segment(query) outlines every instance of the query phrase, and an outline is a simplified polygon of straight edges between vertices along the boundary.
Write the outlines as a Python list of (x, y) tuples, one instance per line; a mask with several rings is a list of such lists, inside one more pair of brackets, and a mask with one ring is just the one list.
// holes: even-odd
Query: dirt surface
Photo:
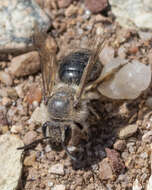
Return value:
[[(52, 189), (67, 190), (131, 190), (136, 178), (145, 190), (146, 184), (151, 174), (151, 136), (150, 131), (152, 127), (152, 114), (151, 109), (152, 105), (151, 100), (152, 92), (150, 87), (140, 97), (135, 100), (125, 101), (116, 101), (101, 97), (100, 103), (95, 101), (91, 103), (99, 113), (100, 119), (96, 125), (92, 124), (90, 131), (91, 137), (88, 142), (83, 142), (79, 145), (82, 149), (81, 161), (71, 161), (64, 150), (58, 151), (52, 150), (46, 143), (37, 145), (34, 150), (29, 150), (25, 152), (23, 161), (24, 167), (21, 179), (21, 187), (18, 189), (31, 190), (39, 190), (43, 189), (48, 190)], [(103, 36), (104, 32), (114, 31), (107, 43), (108, 45), (105, 49), (105, 53), (100, 57), (103, 64), (110, 59), (117, 56), (130, 60), (136, 59), (145, 64), (152, 64), (151, 47), (151, 39), (147, 39), (143, 38), (135, 31), (123, 29), (116, 23), (112, 14), (109, 8), (99, 13), (93, 14), (88, 10), (82, 1), (68, 1), (70, 5), (63, 6), (61, 2), (60, 7), (55, 0), (46, 1), (45, 5), (39, 0), (39, 4), (51, 15), (52, 21), (52, 26), (48, 32), (52, 37), (52, 45), (56, 51), (58, 59), (67, 54), (72, 49), (82, 47), (87, 47), (96, 34)], [(41, 75), (40, 71), (35, 74), (30, 74), (18, 78), (10, 74), (11, 79), (5, 78), (0, 84), (1, 91), (0, 94), (0, 121), (1, 126), (0, 133), (3, 134), (9, 132), (17, 134), (23, 140), (25, 144), (31, 143), (32, 141), (42, 137), (41, 126), (29, 122), (33, 111), (39, 106), (42, 99), (41, 86)], [(138, 127), (127, 135), (127, 129), (121, 140), (119, 137), (120, 130), (130, 125), (134, 125)], [(0, 62), (0, 69), (7, 72), (7, 68), (10, 66), (12, 57), (10, 57), (10, 62)]]

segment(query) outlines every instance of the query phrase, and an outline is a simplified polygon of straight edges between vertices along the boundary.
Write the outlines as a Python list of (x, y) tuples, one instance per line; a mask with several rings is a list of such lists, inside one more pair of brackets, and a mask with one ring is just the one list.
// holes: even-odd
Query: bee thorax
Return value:
[(69, 94), (68, 95), (65, 91), (61, 91), (56, 93), (50, 98), (50, 99), (48, 103), (48, 110), (52, 117), (56, 119), (62, 119), (66, 118), (70, 115), (71, 109), (71, 98)]

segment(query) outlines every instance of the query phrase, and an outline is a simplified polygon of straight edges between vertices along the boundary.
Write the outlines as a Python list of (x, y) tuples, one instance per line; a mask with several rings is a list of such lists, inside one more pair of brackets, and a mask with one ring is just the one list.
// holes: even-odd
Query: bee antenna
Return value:
[(25, 151), (29, 149), (31, 149), (39, 143), (46, 139), (50, 138), (48, 137), (43, 137), (45, 138), (38, 139), (27, 145), (20, 147), (17, 148), (17, 150), (25, 149), (23, 150)]

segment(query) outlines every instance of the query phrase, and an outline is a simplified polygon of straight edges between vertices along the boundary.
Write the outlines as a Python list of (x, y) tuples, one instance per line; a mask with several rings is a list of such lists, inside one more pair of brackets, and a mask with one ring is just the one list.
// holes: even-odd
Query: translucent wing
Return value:
[(87, 82), (88, 77), (90, 74), (95, 63), (97, 62), (98, 58), (99, 55), (101, 51), (105, 45), (106, 43), (106, 39), (108, 38), (104, 37), (106, 38), (102, 38), (102, 40), (98, 38), (97, 37), (93, 44), (94, 48), (93, 46), (93, 51), (88, 61), (88, 63), (84, 70), (80, 83), (79, 87), (76, 93), (75, 100), (75, 106), (77, 105), (81, 97)]
[(55, 81), (57, 71), (56, 56), (54, 52), (52, 52), (51, 43), (50, 44), (51, 38), (51, 37), (47, 35), (47, 34), (43, 32), (39, 32), (37, 28), (36, 27), (35, 33), (33, 37), (33, 42), (36, 49), (38, 50), (40, 58), (41, 66), (42, 77), (43, 85), (43, 95), (45, 103), (46, 103), (48, 98), (51, 94)]

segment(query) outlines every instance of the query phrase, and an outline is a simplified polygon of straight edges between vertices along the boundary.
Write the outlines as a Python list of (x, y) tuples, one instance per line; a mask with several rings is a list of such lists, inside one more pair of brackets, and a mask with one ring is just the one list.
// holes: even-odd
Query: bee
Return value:
[(77, 159), (71, 155), (66, 146), (70, 139), (70, 138), (74, 138), (75, 134), (79, 134), (80, 137), (84, 139), (88, 139), (88, 128), (90, 127), (89, 120), (90, 114), (93, 110), (90, 106), (90, 101), (96, 96), (93, 92), (91, 96), (87, 96), (88, 92), (89, 91), (100, 83), (100, 77), (103, 66), (99, 60), (99, 55), (106, 42), (106, 38), (95, 41), (92, 49), (79, 49), (75, 51), (70, 53), (61, 59), (62, 60), (57, 61), (55, 53), (53, 53), (50, 44), (50, 37), (45, 33), (41, 33), (37, 32), (34, 36), (34, 47), (38, 50), (40, 57), (42, 75), (43, 91), (43, 97), (45, 106), (46, 106), (49, 117), (48, 116), (48, 121), (43, 124), (42, 129), (43, 134), (45, 138), (49, 138), (49, 141), (52, 147), (62, 146), (68, 155), (74, 160)]
[[(91, 101), (100, 97), (96, 90), (100, 84), (106, 80), (111, 75), (116, 71), (114, 70), (110, 71), (105, 76), (101, 75), (102, 69), (103, 71), (103, 66), (99, 59), (99, 55), (106, 43), (107, 39), (109, 35), (103, 38), (98, 38), (94, 41), (91, 49), (79, 49), (70, 53), (61, 59), (62, 60), (57, 61), (55, 53), (52, 50), (50, 43), (51, 38), (45, 33), (39, 32), (37, 31), (34, 36), (33, 39), (35, 49), (38, 50), (40, 58), (41, 66), (42, 77), (43, 91), (43, 98), (45, 106), (47, 111), (48, 119), (42, 126), (42, 130), (44, 137), (44, 139), (48, 139), (51, 146), (55, 148), (61, 146), (72, 160), (78, 160), (68, 151), (67, 145), (71, 138), (75, 138), (77, 141), (77, 133), (81, 139), (89, 140), (89, 135), (88, 130), (90, 126), (89, 119), (93, 113), (99, 120), (97, 112), (91, 107)], [(119, 67), (116, 68), (118, 71)], [(24, 148), (20, 147), (19, 149)]]

